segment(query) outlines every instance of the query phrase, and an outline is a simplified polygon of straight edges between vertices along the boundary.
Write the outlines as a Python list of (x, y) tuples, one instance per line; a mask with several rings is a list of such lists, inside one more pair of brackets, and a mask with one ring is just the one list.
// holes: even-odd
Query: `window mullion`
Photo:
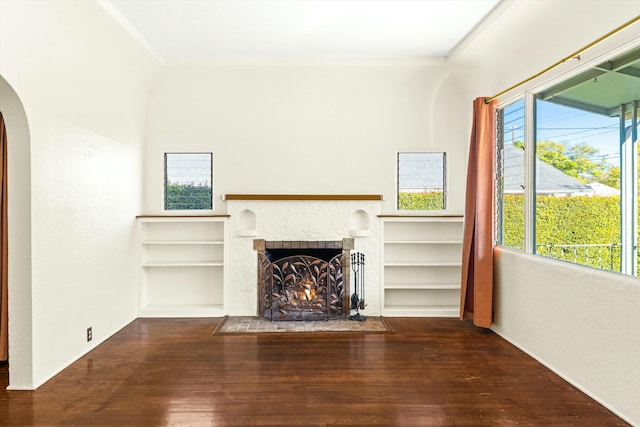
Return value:
[[(636, 226), (637, 219), (636, 188), (636, 172), (635, 150), (637, 136), (636, 127), (637, 114), (633, 111), (628, 111), (626, 105), (621, 105), (620, 110), (620, 143), (621, 193), (620, 197), (621, 217), (621, 272), (624, 274), (634, 274), (635, 264)], [(630, 131), (628, 132), (626, 126), (626, 118), (628, 113), (631, 113), (631, 122)]]
[(535, 105), (535, 96), (531, 93), (525, 93), (525, 133), (524, 137), (525, 141), (525, 175), (524, 180), (525, 184), (524, 193), (525, 200), (524, 225), (524, 230), (525, 234), (524, 238), (525, 250), (526, 253), (535, 253), (535, 176), (536, 172), (535, 163), (536, 156)]
[(629, 209), (630, 217), (628, 221), (630, 226), (629, 245), (630, 260), (629, 264), (630, 268), (629, 274), (633, 275), (637, 275), (637, 242), (638, 212), (637, 205), (638, 193), (637, 178), (638, 174), (637, 153), (638, 136), (637, 132), (638, 118), (638, 101), (634, 101), (632, 105), (631, 119), (631, 139), (629, 142), (629, 159), (630, 171), (629, 192), (628, 196), (630, 204)]
[(494, 230), (494, 246), (504, 244), (504, 159), (503, 155), (504, 149), (504, 109), (497, 109), (496, 118), (496, 133), (497, 137), (496, 146), (496, 169), (494, 185), (497, 198), (496, 201), (496, 210), (495, 214), (496, 220)]

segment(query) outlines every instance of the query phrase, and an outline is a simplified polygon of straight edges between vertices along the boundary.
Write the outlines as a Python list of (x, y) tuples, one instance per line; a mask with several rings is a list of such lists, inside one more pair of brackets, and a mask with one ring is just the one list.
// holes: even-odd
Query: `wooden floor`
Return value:
[[(219, 319), (138, 319), (35, 391), (0, 391), (0, 424), (15, 426), (259, 426), (541, 426), (621, 426), (627, 424), (498, 336), (454, 319), (387, 319), (394, 334), (315, 333), (311, 334), (211, 335)], [(0, 386), (5, 389), (7, 377), (6, 366), (0, 368)]]

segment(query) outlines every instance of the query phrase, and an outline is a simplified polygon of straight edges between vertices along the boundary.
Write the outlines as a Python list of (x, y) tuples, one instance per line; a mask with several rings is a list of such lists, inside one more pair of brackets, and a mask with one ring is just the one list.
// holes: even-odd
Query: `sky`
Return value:
[[(537, 140), (559, 142), (569, 146), (585, 143), (599, 150), (598, 157), (591, 160), (597, 161), (603, 158), (610, 164), (617, 164), (619, 160), (619, 119), (615, 117), (609, 117), (544, 101), (537, 101)], [(515, 141), (524, 141), (524, 101), (519, 101), (505, 108), (504, 126), (505, 130), (505, 144)]]
[(168, 183), (173, 184), (211, 186), (212, 182), (212, 153), (167, 153), (165, 156), (165, 167), (166, 179)]

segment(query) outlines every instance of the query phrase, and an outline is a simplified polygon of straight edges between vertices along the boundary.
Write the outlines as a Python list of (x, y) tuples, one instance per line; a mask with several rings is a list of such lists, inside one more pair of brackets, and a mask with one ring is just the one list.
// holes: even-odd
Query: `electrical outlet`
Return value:
[(91, 341), (92, 339), (92, 327), (88, 327), (90, 328), (87, 328), (87, 342)]

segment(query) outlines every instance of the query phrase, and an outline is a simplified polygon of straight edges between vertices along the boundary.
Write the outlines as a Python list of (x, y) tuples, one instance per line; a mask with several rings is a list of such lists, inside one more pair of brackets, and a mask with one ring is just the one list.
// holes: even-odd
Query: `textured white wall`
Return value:
[(32, 366), (31, 361), (33, 357), (32, 338), (32, 314), (31, 273), (31, 239), (24, 236), (31, 236), (31, 190), (30, 139), (27, 119), (21, 102), (13, 89), (0, 75), (0, 111), (3, 115), (7, 131), (8, 177), (8, 191), (9, 263), (8, 269), (9, 285), (8, 293), (9, 299), (9, 337), (10, 359), (18, 361), (11, 364), (11, 380), (13, 388), (32, 389)]
[[(491, 17), (480, 25), (475, 33), (460, 44), (449, 58), (450, 63), (477, 67), (475, 76), (470, 76), (466, 83), (475, 82), (479, 91), (475, 96), (491, 96), (543, 70), (640, 14), (640, 2), (633, 0), (504, 0)], [(582, 53), (579, 60), (570, 60), (531, 82), (503, 96), (502, 101), (519, 94), (525, 89), (534, 88), (560, 76), (618, 46), (635, 41), (640, 37), (640, 25), (635, 25)]]
[(637, 359), (640, 352), (640, 337), (637, 331), (640, 324), (640, 284), (638, 279), (532, 255), (526, 255), (498, 248), (495, 252), (496, 262), (495, 331), (543, 363), (573, 384), (633, 424), (640, 423), (640, 364)]
[[(494, 267), (496, 272), (495, 331), (541, 361), (562, 376), (633, 424), (640, 426), (640, 366), (637, 362), (640, 351), (638, 328), (640, 321), (640, 283), (638, 279), (555, 261), (498, 248)], [(490, 96), (549, 66), (640, 13), (640, 1), (621, 1), (541, 0), (505, 2), (502, 12), (481, 29), (481, 34), (466, 41), (451, 59), (455, 63), (475, 63), (487, 78), (478, 82), (479, 95)], [(523, 90), (542, 86), (552, 79), (571, 74), (578, 67), (599, 62), (605, 53), (638, 43), (640, 35), (640, 24), (630, 28), (582, 54), (580, 60), (572, 60), (526, 85), (503, 96), (502, 102), (521, 94)]]
[(452, 69), (442, 59), (410, 62), (394, 61), (377, 63), (309, 64), (221, 64), (202, 67), (174, 67), (165, 70), (150, 94), (148, 125), (148, 141), (145, 158), (145, 213), (156, 214), (163, 212), (163, 153), (177, 151), (211, 151), (214, 156), (215, 212), (226, 213), (226, 207), (219, 197), (227, 193), (360, 194), (384, 194), (383, 210), (388, 213), (395, 212), (396, 155), (397, 151), (446, 151), (449, 164), (449, 214), (462, 213), (466, 152), (469, 124), (464, 118), (471, 103), (458, 77), (452, 75)]
[[(380, 278), (381, 246), (381, 225), (377, 217), (380, 212), (381, 202), (371, 201), (303, 201), (229, 201), (227, 205), (230, 216), (229, 223), (229, 234), (228, 261), (224, 267), (228, 269), (225, 286), (225, 307), (230, 315), (257, 315), (257, 253), (253, 248), (253, 239), (303, 241), (332, 240), (340, 240), (351, 237), (351, 219), (353, 214), (360, 210), (366, 213), (369, 219), (369, 237), (355, 237), (355, 250), (365, 254), (366, 308), (362, 313), (366, 315), (381, 315), (381, 282)], [(256, 236), (245, 237), (237, 232), (244, 229), (239, 224), (240, 213), (248, 209), (256, 215)]]
[[(136, 291), (134, 220), (141, 207), (141, 167), (147, 90), (158, 66), (154, 58), (143, 49), (96, 2), (58, 1), (21, 1), (3, 0), (0, 4), (0, 73), (11, 85), (22, 102), (28, 119), (31, 142), (31, 233), (20, 238), (31, 238), (31, 281), (10, 284), (10, 289), (19, 286), (32, 297), (32, 307), (23, 300), (10, 307), (10, 379), (12, 388), (36, 387), (136, 317)], [(26, 327), (31, 328), (31, 343), (21, 341), (18, 334)], [(31, 359), (19, 357), (30, 343), (33, 347)], [(86, 343), (86, 329), (93, 326), (93, 342)]]

